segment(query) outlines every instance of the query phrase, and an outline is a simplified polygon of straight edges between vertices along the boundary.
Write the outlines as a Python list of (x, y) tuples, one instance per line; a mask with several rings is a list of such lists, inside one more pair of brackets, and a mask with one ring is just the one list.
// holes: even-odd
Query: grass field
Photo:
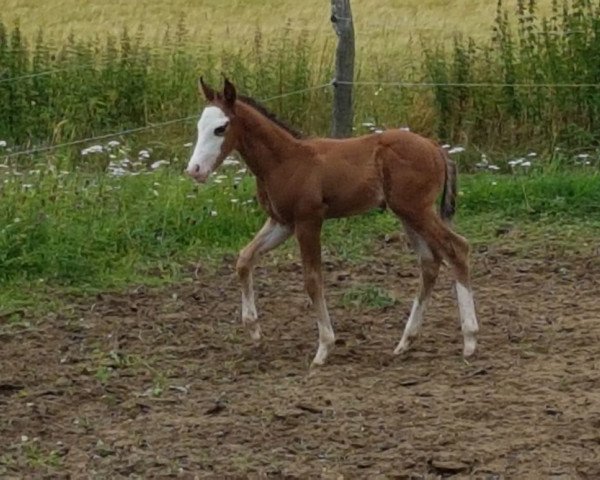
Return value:
[[(242, 0), (206, 0), (199, 2), (188, 0), (175, 0), (168, 2), (158, 0), (124, 1), (116, 0), (87, 1), (69, 0), (52, 0), (45, 2), (34, 0), (2, 0), (3, 17), (10, 23), (19, 19), (26, 34), (33, 36), (40, 27), (60, 40), (72, 33), (88, 38), (109, 33), (119, 35), (124, 26), (134, 30), (141, 25), (149, 39), (160, 39), (168, 25), (174, 26), (183, 18), (189, 33), (190, 41), (202, 43), (210, 34), (221, 43), (242, 43), (251, 39), (258, 27), (265, 35), (279, 31), (287, 24), (292, 29), (307, 29), (315, 39), (333, 38), (330, 22), (330, 2), (325, 0), (282, 1)], [(450, 39), (456, 32), (480, 38), (489, 34), (496, 7), (496, 0), (361, 0), (352, 2), (359, 48), (370, 49), (372, 45), (389, 51), (416, 38)], [(541, 0), (538, 7), (541, 13), (549, 11), (551, 0)], [(505, 7), (515, 10), (516, 0), (504, 0)]]
[[(145, 174), (113, 177), (102, 174), (33, 171), (16, 175), (6, 172), (3, 177), (0, 241), (0, 281), (3, 285), (2, 298), (5, 309), (55, 297), (56, 291), (93, 292), (138, 282), (156, 284), (175, 281), (188, 275), (189, 266), (199, 264), (205, 269), (233, 261), (238, 250), (249, 241), (266, 218), (254, 199), (254, 181), (244, 173), (237, 173), (239, 166), (226, 169), (206, 186), (197, 186), (180, 174), (179, 167)], [(565, 248), (583, 242), (593, 242), (599, 231), (600, 224), (594, 217), (600, 198), (600, 178), (593, 168), (582, 167), (580, 171), (519, 173), (513, 175), (486, 173), (462, 176), (459, 203), (458, 228), (477, 246), (503, 241), (501, 231), (516, 227), (526, 235), (518, 240), (518, 248), (523, 252), (546, 242), (548, 238)], [(327, 257), (359, 264), (369, 258), (372, 246), (385, 236), (400, 231), (400, 225), (392, 214), (374, 212), (369, 215), (327, 222), (324, 235), (324, 247)], [(297, 256), (295, 242), (288, 242), (287, 246), (274, 255), (289, 259)], [(31, 296), (35, 290), (42, 296)]]

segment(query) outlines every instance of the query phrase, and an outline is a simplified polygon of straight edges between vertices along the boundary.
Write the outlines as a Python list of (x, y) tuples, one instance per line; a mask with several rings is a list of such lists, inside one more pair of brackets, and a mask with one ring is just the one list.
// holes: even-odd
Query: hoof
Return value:
[(249, 329), (251, 339), (255, 342), (259, 342), (261, 339), (262, 333), (261, 335), (261, 330), (259, 325), (257, 325)]
[(325, 365), (325, 361), (320, 361), (320, 362), (314, 359), (313, 360), (310, 365), (310, 370), (315, 370)]
[(253, 318), (242, 318), (242, 322), (248, 331), (252, 340), (256, 342), (260, 341), (261, 337), (261, 329), (257, 319)]
[(471, 335), (473, 336), (465, 336), (464, 343), (463, 356), (464, 358), (468, 358), (472, 356), (475, 352), (476, 351), (477, 343), (475, 336)]
[(410, 344), (409, 340), (407, 340), (403, 338), (396, 347), (393, 352), (394, 355), (400, 355), (405, 353), (409, 351)]
[(324, 365), (327, 358), (334, 343), (334, 337), (326, 343), (320, 343), (317, 352), (311, 364), (311, 368), (314, 367), (318, 367)]

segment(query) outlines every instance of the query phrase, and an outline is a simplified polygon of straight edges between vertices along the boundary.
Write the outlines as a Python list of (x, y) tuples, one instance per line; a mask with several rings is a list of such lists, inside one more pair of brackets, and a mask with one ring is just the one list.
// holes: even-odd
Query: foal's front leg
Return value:
[(320, 242), (321, 226), (321, 221), (309, 221), (296, 223), (295, 233), (300, 246), (302, 260), (305, 285), (308, 294), (317, 313), (317, 318), (319, 334), (319, 340), (318, 349), (312, 363), (314, 365), (322, 365), (325, 361), (331, 347), (335, 341), (335, 337), (325, 300), (323, 281), (321, 266), (321, 246)]
[(280, 245), (291, 235), (292, 231), (289, 227), (278, 223), (270, 217), (261, 229), (250, 243), (240, 252), (236, 267), (237, 272), (241, 287), (242, 295), (242, 322), (248, 329), (253, 340), (259, 340), (261, 335), (255, 303), (253, 285), (253, 268), (259, 256)]

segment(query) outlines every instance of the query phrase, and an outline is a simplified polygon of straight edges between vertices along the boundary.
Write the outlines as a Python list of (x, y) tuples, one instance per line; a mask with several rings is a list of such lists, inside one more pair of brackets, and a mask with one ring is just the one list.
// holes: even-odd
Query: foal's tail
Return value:
[(440, 215), (445, 222), (450, 223), (455, 213), (456, 207), (457, 185), (457, 168), (455, 162), (450, 157), (445, 149), (440, 149), (445, 162), (445, 179), (441, 198), (440, 211)]

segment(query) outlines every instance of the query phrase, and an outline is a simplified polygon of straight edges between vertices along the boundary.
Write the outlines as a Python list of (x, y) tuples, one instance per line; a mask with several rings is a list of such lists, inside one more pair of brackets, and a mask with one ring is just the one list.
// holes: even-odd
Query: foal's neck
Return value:
[(287, 131), (251, 107), (242, 102), (238, 102), (236, 115), (240, 118), (241, 134), (238, 146), (238, 150), (252, 173), (261, 179), (265, 179), (272, 170), (287, 160), (292, 160), (295, 155), (302, 147), (301, 142), (295, 138)]

